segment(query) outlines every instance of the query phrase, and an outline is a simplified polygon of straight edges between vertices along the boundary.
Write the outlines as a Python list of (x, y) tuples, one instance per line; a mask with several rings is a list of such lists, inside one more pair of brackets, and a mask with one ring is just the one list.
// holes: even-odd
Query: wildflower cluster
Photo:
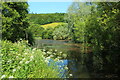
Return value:
[(2, 56), (2, 70), (0, 78), (48, 78), (46, 77), (51, 78), (59, 78), (57, 74), (58, 74), (58, 72), (54, 70), (55, 71), (52, 71), (53, 69), (47, 65), (46, 64), (44, 59), (46, 58), (43, 55), (43, 54), (40, 49), (35, 49), (37, 48), (32, 49), (32, 48), (26, 45), (25, 41), (18, 42), (16, 43), (12, 43), (8, 41), (2, 41), (1, 58)]

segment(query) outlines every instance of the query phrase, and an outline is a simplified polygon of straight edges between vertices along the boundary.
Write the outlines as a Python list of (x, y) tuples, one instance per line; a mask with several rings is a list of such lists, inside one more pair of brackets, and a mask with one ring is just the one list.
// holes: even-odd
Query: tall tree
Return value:
[(28, 3), (26, 2), (3, 2), (2, 5), (2, 37), (3, 39), (12, 40), (10, 41), (14, 42), (20, 39), (26, 39), (26, 33), (27, 33), (26, 31), (29, 25), (29, 23), (27, 21), (28, 7)]
[(120, 7), (120, 2), (107, 2), (91, 3), (83, 3), (75, 2), (69, 7), (68, 12), (68, 20), (70, 32), (72, 33), (74, 41), (78, 41), (79, 42), (92, 44), (92, 46), (96, 51), (112, 49), (118, 48), (119, 50), (120, 41), (119, 43), (120, 37), (119, 38), (120, 31), (120, 23), (119, 25), (120, 18), (119, 20), (120, 14), (120, 10), (119, 5)]

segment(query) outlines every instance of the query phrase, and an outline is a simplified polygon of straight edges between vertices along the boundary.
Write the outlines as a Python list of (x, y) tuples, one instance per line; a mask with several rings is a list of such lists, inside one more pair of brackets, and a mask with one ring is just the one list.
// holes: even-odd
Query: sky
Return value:
[(40, 13), (57, 13), (55, 12), (60, 13), (65, 13), (72, 2), (28, 2), (29, 6), (29, 13), (33, 13), (31, 12), (39, 14)]

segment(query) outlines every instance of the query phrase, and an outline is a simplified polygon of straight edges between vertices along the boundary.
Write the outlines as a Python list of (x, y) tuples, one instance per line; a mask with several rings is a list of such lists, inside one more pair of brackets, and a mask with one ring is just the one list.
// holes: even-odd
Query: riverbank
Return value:
[(43, 56), (44, 54), (40, 49), (32, 48), (27, 45), (28, 43), (25, 41), (20, 41), (16, 43), (14, 43), (7, 41), (1, 41), (2, 45), (1, 53), (2, 61), (2, 67), (1, 78), (60, 78), (60, 74), (57, 67), (55, 69), (54, 63), (52, 63), (52, 64), (48, 66), (48, 63), (45, 61), (49, 61), (44, 57), (46, 56)]

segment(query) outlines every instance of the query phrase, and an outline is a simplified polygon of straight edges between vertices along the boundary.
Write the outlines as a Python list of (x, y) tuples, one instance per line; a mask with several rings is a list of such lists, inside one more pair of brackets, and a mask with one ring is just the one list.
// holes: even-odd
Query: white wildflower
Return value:
[(71, 74), (69, 74), (69, 76), (74, 76)]
[(67, 70), (69, 68), (66, 66), (63, 68)]
[(3, 54), (0, 55), (3, 56)]
[(55, 55), (57, 53), (52, 53)]
[(57, 58), (59, 59), (62, 58), (58, 56)]
[(29, 58), (33, 59), (35, 57), (32, 56)]
[(53, 55), (50, 55), (50, 57), (53, 57)]
[(63, 60), (60, 60), (58, 61), (63, 63)]
[(1, 78), (3, 78), (7, 75), (2, 75)]
[(6, 61), (9, 63), (12, 61), (10, 60)]
[(30, 59), (31, 62), (33, 59)]
[(55, 61), (59, 61), (59, 59), (57, 58), (55, 59), (53, 60)]
[(29, 53), (24, 53), (26, 55)]
[(22, 41), (22, 38), (20, 38), (20, 41)]
[(49, 58), (51, 57), (46, 57), (47, 60), (51, 59)]
[(56, 48), (55, 51), (57, 52)]
[(22, 61), (18, 62), (21, 64), (24, 62)]
[(48, 51), (47, 54), (48, 54), (52, 53)]
[(19, 69), (22, 67), (18, 66), (18, 70)]
[(63, 54), (63, 57), (67, 57), (67, 54)]
[(35, 50), (36, 50), (36, 48), (32, 49)]
[(45, 49), (42, 50), (45, 51)]
[(15, 70), (17, 69), (13, 69), (13, 72), (17, 71)]
[(45, 62), (48, 63), (50, 62), (46, 59)]
[(15, 78), (12, 76), (8, 77), (11, 78)]
[(28, 40), (25, 41), (28, 43)]
[(18, 56), (15, 57), (18, 58)]
[(62, 53), (61, 51), (60, 53)]
[(31, 61), (26, 61), (25, 64), (27, 64)]
[(25, 59), (26, 58), (21, 59), (24, 61)]

